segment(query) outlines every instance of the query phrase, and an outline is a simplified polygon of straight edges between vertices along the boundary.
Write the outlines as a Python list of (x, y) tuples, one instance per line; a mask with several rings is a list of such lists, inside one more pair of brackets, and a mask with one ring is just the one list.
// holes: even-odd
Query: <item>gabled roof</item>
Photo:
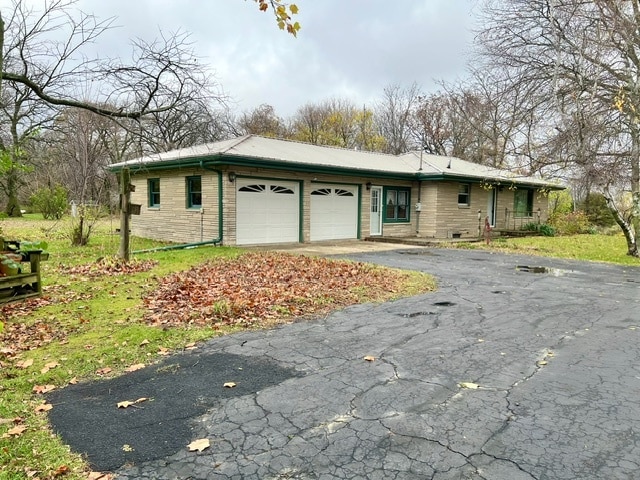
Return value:
[(209, 167), (226, 165), (249, 166), (295, 171), (311, 171), (319, 173), (328, 173), (414, 180), (460, 180), (509, 184), (513, 183), (550, 188), (563, 188), (538, 178), (519, 176), (505, 170), (500, 170), (453, 157), (440, 156), (417, 152), (409, 152), (402, 155), (393, 155), (316, 145), (294, 141), (269, 138), (253, 135), (247, 135), (242, 137), (150, 155), (115, 164), (110, 167), (114, 172), (126, 167), (136, 170), (147, 170), (181, 168), (200, 165)]

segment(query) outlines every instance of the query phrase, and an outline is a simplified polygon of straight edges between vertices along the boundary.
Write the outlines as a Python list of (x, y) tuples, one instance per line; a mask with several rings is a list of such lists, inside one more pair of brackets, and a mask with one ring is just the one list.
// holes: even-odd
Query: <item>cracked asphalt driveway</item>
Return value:
[[(263, 379), (270, 368), (279, 371), (278, 381), (263, 381), (258, 387), (216, 399), (184, 420), (190, 440), (209, 438), (211, 447), (201, 452), (189, 452), (183, 442), (178, 450), (122, 465), (116, 471), (116, 479), (448, 479), (528, 480), (533, 479), (638, 479), (640, 459), (640, 268), (473, 251), (424, 248), (348, 255), (353, 259), (433, 273), (439, 280), (438, 292), (378, 305), (359, 305), (314, 321), (294, 323), (271, 330), (249, 332), (213, 339), (191, 356), (243, 359)], [(53, 426), (66, 438), (64, 421)], [(144, 441), (144, 422), (140, 422), (139, 440)]]

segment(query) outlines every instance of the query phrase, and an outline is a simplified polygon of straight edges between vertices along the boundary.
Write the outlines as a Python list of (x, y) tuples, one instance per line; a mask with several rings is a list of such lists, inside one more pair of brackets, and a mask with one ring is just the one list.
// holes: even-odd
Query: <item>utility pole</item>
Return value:
[(126, 262), (128, 262), (130, 258), (130, 211), (130, 194), (132, 190), (132, 186), (130, 183), (130, 170), (126, 167), (122, 169), (120, 179), (120, 207), (121, 211), (120, 232), (120, 246), (118, 256)]

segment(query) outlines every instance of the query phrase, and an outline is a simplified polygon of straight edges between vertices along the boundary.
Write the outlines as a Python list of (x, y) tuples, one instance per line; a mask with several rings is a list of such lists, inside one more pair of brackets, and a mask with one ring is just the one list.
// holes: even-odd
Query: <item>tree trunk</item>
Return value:
[(7, 202), (5, 210), (6, 214), (10, 217), (22, 217), (21, 209), (17, 195), (18, 183), (18, 179), (13, 168), (12, 168), (6, 172), (6, 186)]

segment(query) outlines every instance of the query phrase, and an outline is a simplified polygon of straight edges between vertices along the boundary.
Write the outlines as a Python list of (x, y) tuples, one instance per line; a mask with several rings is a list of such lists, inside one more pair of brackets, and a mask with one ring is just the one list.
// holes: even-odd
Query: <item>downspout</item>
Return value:
[(222, 242), (223, 236), (223, 177), (221, 171), (213, 168), (208, 167), (205, 165), (203, 159), (200, 162), (200, 167), (204, 170), (212, 171), (217, 173), (218, 177), (218, 237), (210, 240), (192, 243), (188, 243), (148, 249), (133, 251), (132, 254), (147, 253), (155, 252), (200, 247), (198, 246), (216, 245)]
[(422, 181), (418, 179), (418, 198), (417, 202), (415, 206), (416, 218), (416, 235), (418, 236), (420, 232), (420, 227), (419, 229), (420, 224), (421, 202), (421, 189)]

